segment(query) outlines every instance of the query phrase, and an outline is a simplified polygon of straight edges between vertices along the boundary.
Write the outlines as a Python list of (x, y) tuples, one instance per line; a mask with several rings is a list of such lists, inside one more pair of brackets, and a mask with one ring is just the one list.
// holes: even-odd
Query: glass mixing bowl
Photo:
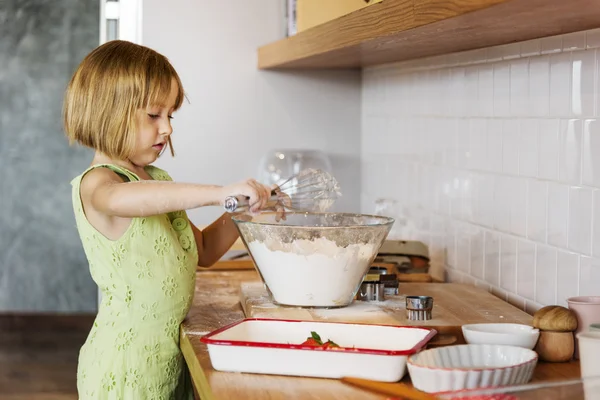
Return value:
[(320, 169), (326, 172), (331, 172), (332, 168), (331, 162), (328, 155), (321, 150), (299, 149), (278, 149), (274, 150), (270, 150), (260, 161), (258, 172), (258, 180), (267, 185), (280, 184), (288, 178), (299, 173), (299, 172), (308, 168), (316, 169)]
[(300, 307), (320, 307), (325, 308), (344, 307), (352, 303), (355, 295), (394, 222), (390, 217), (344, 213), (286, 213), (286, 220), (276, 221), (276, 213), (268, 212), (253, 216), (251, 220), (233, 217), (243, 242), (252, 258), (273, 302), (278, 305)]

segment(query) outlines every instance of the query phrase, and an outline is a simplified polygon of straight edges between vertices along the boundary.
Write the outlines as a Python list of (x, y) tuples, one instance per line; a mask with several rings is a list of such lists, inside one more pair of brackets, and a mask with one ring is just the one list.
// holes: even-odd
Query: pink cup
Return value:
[[(576, 315), (578, 322), (578, 326), (575, 335), (583, 331), (587, 331), (589, 326), (593, 323), (600, 321), (600, 296), (581, 296), (577, 297), (572, 297), (567, 300), (568, 306)], [(575, 359), (579, 359), (578, 343), (575, 340), (575, 353), (574, 355)]]

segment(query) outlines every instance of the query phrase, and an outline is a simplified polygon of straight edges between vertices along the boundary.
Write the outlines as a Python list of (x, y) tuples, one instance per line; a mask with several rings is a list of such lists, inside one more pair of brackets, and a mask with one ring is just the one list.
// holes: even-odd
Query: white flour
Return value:
[(285, 305), (298, 306), (314, 306), (321, 307), (345, 305), (351, 298), (353, 292), (358, 286), (378, 248), (372, 244), (354, 244), (344, 248), (338, 247), (336, 243), (325, 238), (319, 238), (313, 241), (307, 240), (297, 240), (292, 243), (282, 243), (274, 241), (268, 241), (264, 243), (256, 241), (249, 243), (248, 247), (254, 258), (266, 283), (273, 295), (275, 302)]

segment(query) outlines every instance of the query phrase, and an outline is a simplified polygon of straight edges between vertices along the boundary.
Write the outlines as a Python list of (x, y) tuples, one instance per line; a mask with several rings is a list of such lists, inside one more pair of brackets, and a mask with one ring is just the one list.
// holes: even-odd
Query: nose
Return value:
[(173, 130), (170, 119), (168, 118), (167, 118), (161, 123), (160, 128), (160, 135), (163, 136), (169, 136), (172, 134)]

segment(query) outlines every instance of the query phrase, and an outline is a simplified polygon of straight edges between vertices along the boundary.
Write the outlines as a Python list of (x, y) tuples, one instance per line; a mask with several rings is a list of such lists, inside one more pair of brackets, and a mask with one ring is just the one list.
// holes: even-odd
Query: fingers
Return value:
[(254, 213), (266, 208), (268, 202), (271, 196), (271, 192), (270, 188), (265, 185), (261, 184), (253, 179), (249, 179), (246, 183), (248, 186), (250, 194), (249, 195), (250, 211)]
[[(253, 179), (249, 179), (237, 186), (242, 194), (248, 198), (248, 209), (250, 213), (255, 214), (262, 210), (270, 209), (276, 211), (276, 220), (278, 221), (282, 219), (285, 220), (285, 207), (291, 207), (291, 200), (289, 196), (284, 193), (282, 193), (277, 185), (269, 186), (262, 184)], [(272, 193), (276, 194), (275, 199), (274, 197)]]
[(262, 207), (261, 202), (261, 191), (256, 182), (252, 180), (248, 180), (246, 183), (250, 192), (249, 197), (250, 197), (249, 202), (250, 213), (255, 213), (259, 211)]
[(264, 198), (264, 202), (263, 207), (266, 207), (267, 203), (270, 201), (271, 197), (271, 188), (265, 185), (261, 185), (264, 195), (263, 200)]
[(280, 192), (277, 193), (278, 202), (282, 204), (285, 207), (289, 209), (292, 207), (292, 202), (290, 196), (284, 193)]
[(279, 203), (277, 203), (277, 204), (275, 207), (276, 217), (275, 215), (276, 221), (276, 222), (280, 222), (283, 218), (283, 220), (286, 220), (285, 210), (283, 206)]
[(271, 196), (271, 193), (270, 188), (257, 182), (258, 185), (261, 192), (261, 200), (260, 209), (264, 209), (266, 208)]
[(282, 220), (286, 220), (285, 207), (291, 206), (291, 200), (289, 203), (285, 200), (290, 198), (285, 193), (281, 192), (279, 185), (273, 185), (272, 190), (276, 195), (277, 201), (275, 204), (276, 222), (280, 222)]

